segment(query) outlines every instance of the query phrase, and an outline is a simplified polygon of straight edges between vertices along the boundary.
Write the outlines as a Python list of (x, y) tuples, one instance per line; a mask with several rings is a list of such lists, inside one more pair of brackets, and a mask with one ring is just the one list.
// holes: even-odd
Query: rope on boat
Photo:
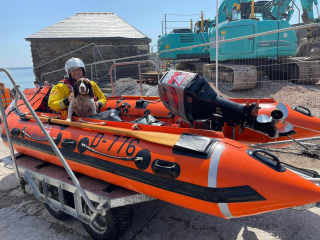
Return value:
[[(302, 154), (298, 154), (296, 155), (301, 155), (303, 154), (308, 156), (314, 158), (320, 158), (320, 155), (313, 150), (313, 149), (306, 147), (307, 144), (303, 144), (298, 141), (290, 136), (287, 136), (287, 137), (300, 146), (302, 146), (305, 150), (302, 151), (302, 153)], [(320, 133), (320, 131), (315, 130), (292, 124), (295, 127), (301, 128), (307, 130), (315, 132)], [(295, 154), (296, 153), (285, 152), (277, 150), (271, 149), (273, 150), (269, 149), (267, 150), (271, 151), (285, 153), (291, 154)], [(254, 148), (258, 147), (259, 149), (259, 146), (255, 146), (251, 145), (250, 147)], [(302, 150), (294, 150), (296, 151), (300, 151)], [(317, 145), (313, 145), (313, 146), (317, 146), (318, 147)]]
[(86, 123), (96, 125), (106, 125), (106, 122), (92, 122), (84, 121), (84, 120), (80, 118), (78, 121), (82, 123)]
[(306, 149), (306, 151), (309, 151), (308, 155), (309, 153), (311, 156), (315, 156), (315, 157), (319, 158), (319, 155), (315, 152), (305, 146), (296, 140), (292, 138), (292, 137), (288, 135), (287, 137), (291, 139), (291, 140), (295, 142), (299, 145)]
[[(23, 130), (22, 133), (26, 136), (33, 140), (38, 141), (49, 141), (45, 138), (46, 139), (38, 139), (34, 138), (27, 133)], [(53, 141), (54, 140), (58, 139), (56, 137), (52, 137)]]
[(127, 161), (143, 161), (143, 157), (118, 157), (110, 155), (105, 154), (97, 151), (93, 149), (86, 145), (87, 144), (82, 143), (81, 146), (93, 152), (106, 157), (122, 160)]

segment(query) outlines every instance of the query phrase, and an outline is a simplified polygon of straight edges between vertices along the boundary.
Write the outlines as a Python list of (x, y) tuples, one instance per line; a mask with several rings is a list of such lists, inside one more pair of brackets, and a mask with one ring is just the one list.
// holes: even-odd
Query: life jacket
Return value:
[(74, 92), (73, 88), (74, 84), (70, 81), (66, 79), (63, 79), (62, 82), (64, 82), (68, 87), (70, 91), (70, 93)]
[(5, 88), (5, 95), (4, 95), (1, 93), (4, 106), (4, 108), (7, 108), (10, 104), (12, 101), (12, 99), (10, 95), (10, 88)]

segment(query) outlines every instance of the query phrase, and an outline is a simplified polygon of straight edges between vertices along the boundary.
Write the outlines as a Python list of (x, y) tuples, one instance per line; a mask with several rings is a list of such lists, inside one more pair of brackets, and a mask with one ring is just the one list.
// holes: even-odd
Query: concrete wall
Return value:
[[(97, 61), (107, 60), (139, 55), (145, 53), (149, 53), (149, 40), (133, 40), (129, 39), (119, 40), (101, 40), (89, 39), (87, 40), (31, 40), (31, 48), (33, 63), (37, 77), (50, 82), (50, 83), (54, 83), (62, 79), (66, 73), (64, 70), (48, 74), (43, 74), (64, 68), (65, 62), (72, 57), (79, 57), (87, 64)], [(112, 63), (102, 64), (97, 65), (93, 69), (93, 73), (92, 75), (90, 66), (86, 68), (86, 77), (90, 78), (93, 76), (94, 79), (100, 78), (107, 75)], [(127, 68), (121, 67), (117, 68), (117, 77), (124, 77), (138, 74), (136, 65), (135, 67)], [(78, 49), (94, 42), (98, 46), (92, 45), (79, 50)], [(64, 55), (67, 56), (54, 60), (54, 59)], [(53, 61), (43, 66), (37, 67), (48, 62)], [(73, 54), (67, 54), (73, 51), (75, 51)], [(141, 59), (131, 59), (134, 60), (142, 60)]]

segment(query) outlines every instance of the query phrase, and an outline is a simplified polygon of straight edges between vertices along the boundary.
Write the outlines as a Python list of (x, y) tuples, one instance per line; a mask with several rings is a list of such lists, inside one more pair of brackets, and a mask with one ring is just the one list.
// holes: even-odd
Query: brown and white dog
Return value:
[(74, 111), (78, 117), (87, 117), (93, 115), (97, 113), (96, 110), (94, 99), (94, 94), (92, 86), (89, 79), (84, 78), (80, 78), (75, 84), (73, 88), (74, 90), (74, 96), (71, 101), (69, 105), (68, 112), (68, 116), (67, 121), (71, 121), (73, 113)]

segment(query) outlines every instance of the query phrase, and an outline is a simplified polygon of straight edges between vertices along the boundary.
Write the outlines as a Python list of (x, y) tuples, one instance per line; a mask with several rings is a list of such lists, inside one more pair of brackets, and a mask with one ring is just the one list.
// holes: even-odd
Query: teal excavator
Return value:
[[(219, 81), (223, 83), (224, 88), (231, 90), (254, 88), (258, 79), (266, 77), (272, 80), (288, 80), (300, 84), (316, 84), (320, 79), (320, 62), (316, 60), (320, 59), (320, 25), (307, 27), (307, 39), (298, 47), (298, 39), (294, 30), (288, 30), (271, 34), (267, 34), (252, 38), (246, 38), (236, 41), (227, 42), (219, 44), (218, 52), (219, 68), (218, 75)], [(245, 0), (223, 0), (218, 10), (218, 31), (219, 41), (242, 37), (291, 27), (290, 22), (296, 5), (294, 0), (251, 1)], [(158, 52), (161, 60), (179, 60), (178, 70), (196, 71), (208, 78), (215, 79), (215, 71), (216, 49), (214, 45), (192, 48), (188, 47), (210, 42), (214, 44), (216, 37), (216, 18), (212, 21), (203, 19), (195, 24), (194, 29), (176, 29), (169, 33), (158, 38)], [(317, 0), (300, 0), (303, 11), (301, 18), (304, 24), (313, 23), (320, 23), (318, 4)], [(317, 10), (318, 18), (314, 18), (313, 9)], [(163, 51), (184, 47), (184, 50)], [(182, 61), (187, 59), (194, 59), (191, 61)], [(308, 56), (302, 58), (294, 56)]]

